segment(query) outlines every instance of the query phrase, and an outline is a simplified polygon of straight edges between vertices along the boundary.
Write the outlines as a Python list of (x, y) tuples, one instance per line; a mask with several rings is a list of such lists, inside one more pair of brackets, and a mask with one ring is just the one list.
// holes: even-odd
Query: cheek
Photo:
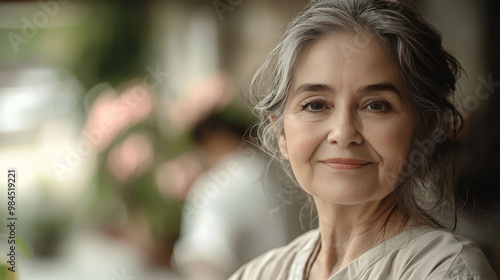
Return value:
[(373, 130), (368, 134), (372, 136), (370, 142), (373, 148), (381, 159), (382, 163), (379, 170), (380, 179), (389, 185), (394, 186), (396, 178), (400, 176), (409, 153), (411, 145), (413, 130), (413, 124), (409, 118), (402, 118), (385, 125), (386, 126), (372, 126)]
[(411, 138), (411, 133), (405, 133), (400, 130), (396, 130), (390, 129), (379, 134), (379, 137), (376, 137), (375, 144), (375, 148), (379, 151), (381, 156), (385, 159), (391, 158), (401, 157), (405, 158), (407, 155), (409, 150)]
[(321, 134), (319, 132), (319, 128), (317, 125), (309, 123), (304, 123), (296, 120), (292, 117), (287, 117), (289, 118), (285, 118), (284, 127), (287, 148), (290, 162), (293, 164), (295, 163), (297, 164), (301, 162), (309, 160), (318, 146), (322, 140)]

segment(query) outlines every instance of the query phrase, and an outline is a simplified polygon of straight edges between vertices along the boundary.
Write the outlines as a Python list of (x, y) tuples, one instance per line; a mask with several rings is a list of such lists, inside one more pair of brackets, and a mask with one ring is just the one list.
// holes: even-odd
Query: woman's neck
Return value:
[(326, 279), (372, 248), (396, 235), (405, 229), (406, 223), (403, 214), (396, 204), (393, 193), (380, 201), (368, 202), (363, 204), (355, 205), (337, 205), (329, 203), (319, 198), (315, 198), (315, 203), (318, 211), (319, 221), (319, 227), (321, 234), (320, 250), (311, 268), (310, 275), (310, 279)]

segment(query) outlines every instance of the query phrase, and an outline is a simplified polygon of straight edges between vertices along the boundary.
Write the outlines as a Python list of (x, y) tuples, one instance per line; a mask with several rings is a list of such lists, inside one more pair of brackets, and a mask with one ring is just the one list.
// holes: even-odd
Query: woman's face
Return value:
[(376, 40), (347, 33), (313, 41), (303, 49), (291, 86), (284, 115), (284, 127), (279, 139), (279, 145), (283, 156), (289, 160), (296, 178), (304, 190), (313, 196), (331, 203), (348, 205), (380, 200), (392, 192), (396, 185), (396, 179), (400, 173), (410, 148), (414, 123), (413, 114), (404, 82), (397, 66)]

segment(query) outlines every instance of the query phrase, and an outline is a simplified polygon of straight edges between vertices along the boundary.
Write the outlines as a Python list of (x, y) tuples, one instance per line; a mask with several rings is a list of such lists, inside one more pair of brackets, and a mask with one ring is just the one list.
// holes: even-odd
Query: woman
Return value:
[(280, 43), (270, 54), (253, 79), (253, 94), (257, 102), (256, 109), (261, 118), (260, 135), (264, 150), (283, 162), (285, 167), (293, 171), (293, 177), (314, 202), (318, 215), (319, 227), (302, 235), (287, 246), (270, 251), (239, 269), (230, 279), (497, 279), (484, 255), (474, 243), (447, 231), (444, 222), (455, 217), (451, 149), (455, 135), (461, 125), (461, 116), (451, 102), (460, 68), (455, 58), (443, 49), (439, 33), (423, 20), (415, 8), (408, 3), (379, 0), (326, 0), (312, 2), (288, 27)]

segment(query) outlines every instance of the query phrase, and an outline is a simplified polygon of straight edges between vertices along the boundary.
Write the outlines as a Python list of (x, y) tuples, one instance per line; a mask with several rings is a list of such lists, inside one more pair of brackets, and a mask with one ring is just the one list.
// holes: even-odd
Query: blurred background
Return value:
[[(287, 22), (305, 6), (307, 1), (278, 0), (98, 1), (55, 0), (51, 1), (0, 1), (0, 169), (1, 175), (0, 208), (1, 225), (7, 222), (7, 169), (17, 168), (16, 206), (18, 247), (16, 280), (93, 279), (224, 279), (242, 263), (270, 248), (285, 244), (306, 229), (299, 224), (301, 201), (285, 203), (280, 192), (264, 182), (261, 163), (252, 161), (252, 147), (239, 140), (254, 120), (242, 97), (254, 70), (276, 43)], [(500, 2), (495, 0), (415, 0), (427, 19), (442, 32), (447, 47), (457, 55), (467, 74), (462, 77), (457, 103), (467, 120), (456, 147), (456, 172), (461, 201), (458, 232), (474, 240), (483, 248), (498, 275), (500, 270), (500, 211), (500, 160), (500, 109), (500, 17)], [(0, 259), (7, 259), (7, 228), (0, 228)], [(267, 236), (257, 236), (248, 224), (271, 228)], [(254, 187), (257, 182), (262, 185), (257, 194)]]

